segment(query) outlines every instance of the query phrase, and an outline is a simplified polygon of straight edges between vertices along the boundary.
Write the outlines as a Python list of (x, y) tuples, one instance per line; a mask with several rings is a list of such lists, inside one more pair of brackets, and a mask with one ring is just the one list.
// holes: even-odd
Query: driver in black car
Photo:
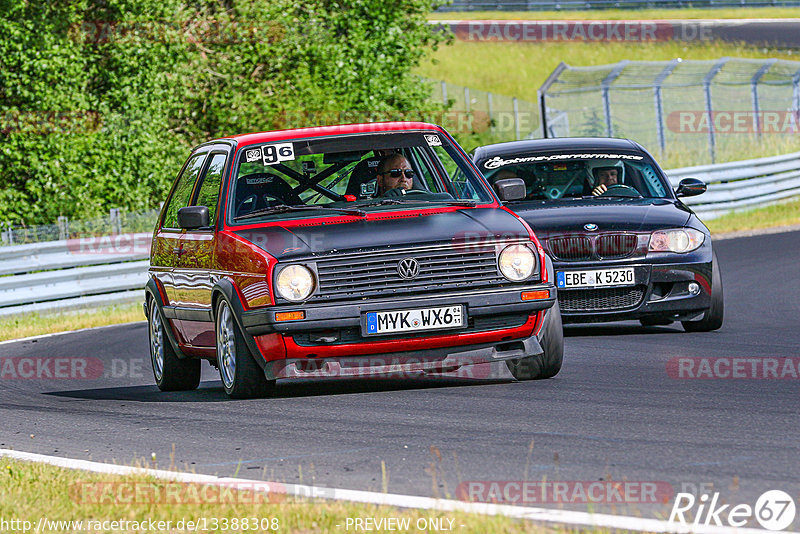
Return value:
[(404, 191), (411, 190), (413, 186), (413, 181), (415, 174), (406, 158), (402, 154), (396, 153), (385, 157), (379, 162), (377, 173), (377, 196), (382, 196), (395, 189), (402, 190), (395, 193), (404, 194)]

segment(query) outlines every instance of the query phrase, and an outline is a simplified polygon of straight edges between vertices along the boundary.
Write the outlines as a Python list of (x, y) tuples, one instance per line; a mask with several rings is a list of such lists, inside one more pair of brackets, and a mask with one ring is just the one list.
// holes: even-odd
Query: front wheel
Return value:
[(197, 359), (179, 359), (168, 338), (166, 332), (167, 326), (159, 309), (154, 299), (149, 300), (148, 318), (151, 362), (156, 383), (161, 391), (179, 391), (194, 390), (199, 386), (201, 374), (201, 362)]
[(216, 347), (219, 372), (225, 391), (229, 397), (235, 399), (258, 398), (268, 396), (275, 390), (275, 380), (268, 380), (254, 358), (246, 344), (242, 333), (237, 325), (229, 304), (222, 298), (217, 306), (216, 321)]
[(712, 283), (711, 306), (699, 321), (683, 321), (682, 324), (685, 331), (690, 332), (706, 332), (719, 329), (723, 325), (724, 309), (723, 286), (718, 262), (715, 252), (712, 257)]
[(507, 366), (516, 380), (529, 380), (550, 378), (558, 374), (562, 366), (564, 345), (562, 320), (558, 301), (556, 300), (553, 306), (546, 312), (545, 321), (540, 338), (540, 343), (544, 351), (543, 354), (512, 360), (507, 360)]

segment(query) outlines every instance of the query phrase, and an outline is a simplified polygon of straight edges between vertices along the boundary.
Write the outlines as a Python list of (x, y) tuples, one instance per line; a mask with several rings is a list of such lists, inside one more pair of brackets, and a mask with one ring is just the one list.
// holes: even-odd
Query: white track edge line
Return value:
[(135, 321), (92, 327), (88, 327), (75, 330), (70, 330), (27, 337), (0, 341), (0, 346), (10, 344), (34, 340), (45, 339), (51, 337), (84, 332), (92, 330), (104, 329), (121, 326), (127, 326), (148, 322), (145, 320)]
[[(659, 533), (689, 534), (727, 534), (734, 532), (741, 534), (764, 534), (770, 532), (762, 529), (683, 525), (662, 520), (625, 516), (484, 503), (476, 503), (416, 496), (281, 483), (170, 471), (109, 464), (5, 449), (0, 449), (0, 456), (23, 461), (44, 463), (63, 468), (115, 475), (147, 475), (155, 478), (190, 483), (231, 486), (247, 485), (249, 490), (271, 492), (306, 498), (317, 498), (347, 501), (404, 508), (412, 508), (442, 511), (457, 511), (489, 515), (500, 515), (512, 518), (532, 521)], [(800, 534), (791, 532), (781, 531), (785, 534)]]

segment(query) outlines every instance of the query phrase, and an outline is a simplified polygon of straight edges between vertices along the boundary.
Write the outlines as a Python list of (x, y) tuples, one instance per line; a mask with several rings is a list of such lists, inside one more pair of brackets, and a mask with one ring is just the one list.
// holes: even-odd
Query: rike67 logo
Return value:
[(677, 493), (669, 519), (670, 522), (677, 522), (684, 526), (693, 525), (743, 527), (754, 518), (763, 528), (774, 531), (784, 530), (793, 523), (796, 513), (796, 504), (792, 497), (784, 491), (778, 490), (769, 490), (759, 496), (754, 506), (747, 504), (740, 504), (734, 505), (721, 503), (719, 491), (711, 495), (703, 494), (698, 497), (690, 493)]

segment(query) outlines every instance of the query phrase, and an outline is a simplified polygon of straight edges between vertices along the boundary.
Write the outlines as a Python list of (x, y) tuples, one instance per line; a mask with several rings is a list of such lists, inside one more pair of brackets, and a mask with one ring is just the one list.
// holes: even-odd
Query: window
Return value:
[(213, 226), (216, 219), (220, 188), (222, 183), (227, 155), (218, 153), (213, 155), (210, 163), (203, 179), (195, 205), (208, 207), (209, 211), (209, 218)]
[(189, 205), (196, 180), (206, 158), (206, 153), (192, 156), (189, 160), (177, 182), (175, 189), (169, 200), (164, 219), (163, 228), (179, 228), (177, 217), (178, 210)]

